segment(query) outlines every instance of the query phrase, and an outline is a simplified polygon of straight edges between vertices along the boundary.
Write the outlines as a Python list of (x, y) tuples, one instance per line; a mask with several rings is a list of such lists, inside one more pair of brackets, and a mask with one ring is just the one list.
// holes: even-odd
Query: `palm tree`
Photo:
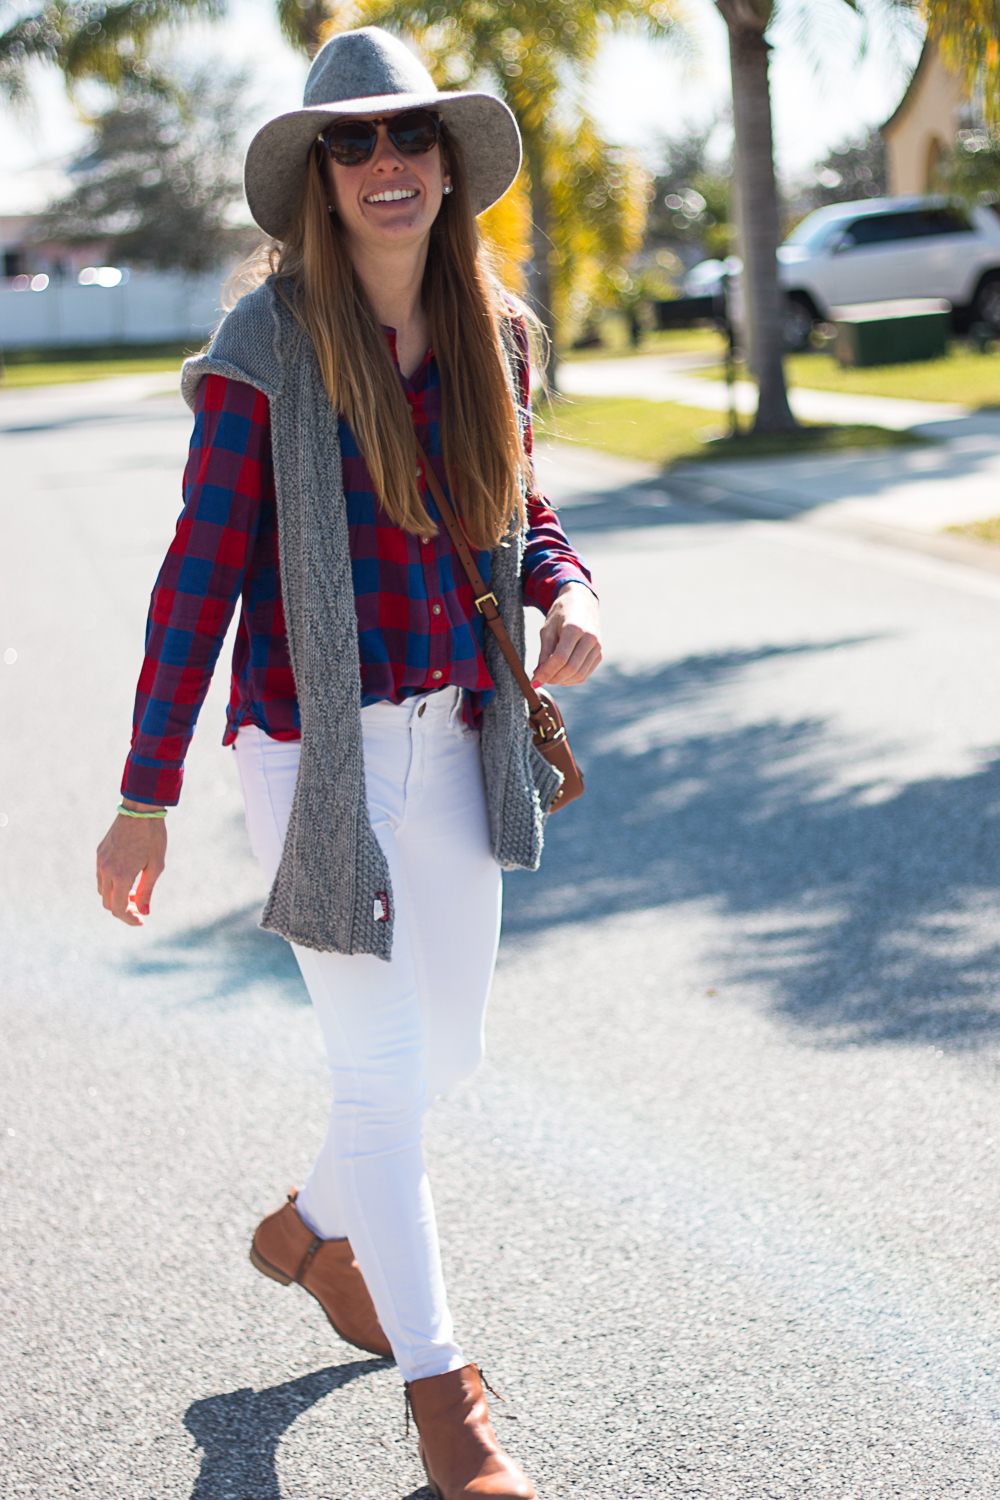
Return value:
[(743, 262), (743, 299), (750, 344), (750, 363), (760, 388), (754, 432), (779, 433), (794, 430), (797, 424), (789, 406), (782, 363), (782, 302), (777, 273), (777, 248), (780, 236), (779, 208), (773, 161), (773, 140), (768, 71), (770, 47), (765, 35), (774, 12), (774, 0), (715, 0), (729, 31), (733, 104), (737, 217)]
[(163, 91), (169, 87), (146, 59), (148, 45), (155, 33), (192, 15), (219, 17), (225, 8), (225, 0), (124, 0), (107, 6), (98, 0), (47, 0), (26, 9), (12, 0), (0, 0), (0, 39), (0, 95), (15, 104), (27, 100), (26, 76), (29, 64), (40, 59), (60, 69), (70, 90), (83, 79), (95, 79), (114, 85), (130, 80)]
[[(788, 404), (782, 364), (783, 299), (778, 284), (776, 253), (780, 234), (778, 202), (775, 182), (768, 73), (770, 46), (766, 34), (777, 12), (800, 11), (800, 22), (809, 23), (805, 0), (714, 0), (729, 32), (731, 62), (739, 229), (744, 263), (744, 302), (749, 335), (751, 364), (760, 388), (755, 431), (772, 433), (789, 431), (796, 425)], [(877, 12), (890, 19), (927, 21), (931, 30), (977, 77), (991, 58), (995, 81), (1000, 82), (997, 41), (1000, 31), (1000, 3), (996, 0), (843, 0), (863, 20)]]
[[(774, 172), (768, 75), (769, 44), (765, 36), (777, 10), (776, 0), (715, 0), (729, 31), (732, 75), (740, 231), (745, 266), (744, 289), (753, 368), (759, 382), (760, 396), (755, 431), (785, 432), (795, 423), (788, 406), (781, 361), (782, 304), (777, 279), (776, 251), (780, 232)], [(924, 24), (948, 63), (965, 78), (971, 92), (980, 99), (988, 122), (1000, 126), (1000, 0), (843, 0), (863, 20), (877, 12), (887, 18)], [(798, 8), (806, 19), (803, 0), (785, 0), (780, 9)]]
[[(612, 283), (625, 258), (639, 245), (645, 209), (645, 179), (632, 159), (607, 147), (577, 98), (601, 43), (611, 29), (629, 27), (657, 40), (677, 34), (674, 0), (654, 0), (638, 6), (631, 0), (513, 0), (502, 5), (470, 4), (468, 0), (364, 0), (351, 10), (351, 24), (376, 24), (407, 32), (417, 40), (441, 87), (472, 87), (477, 77), (488, 75), (517, 119), (524, 147), (523, 187), (530, 218), (529, 299), (547, 331), (551, 350), (558, 322), (572, 312), (571, 302)], [(285, 33), (310, 52), (336, 28), (335, 20), (322, 20), (324, 0), (277, 0)]]

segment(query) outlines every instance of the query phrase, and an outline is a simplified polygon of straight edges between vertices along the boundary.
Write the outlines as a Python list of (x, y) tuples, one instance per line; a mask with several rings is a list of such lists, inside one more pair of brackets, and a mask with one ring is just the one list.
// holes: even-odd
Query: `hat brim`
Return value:
[(427, 107), (439, 113), (450, 134), (461, 147), (472, 210), (477, 217), (506, 193), (517, 176), (521, 159), (520, 135), (511, 111), (501, 100), (481, 92), (428, 93), (398, 93), (307, 107), (275, 117), (256, 134), (247, 153), (244, 176), (246, 198), (255, 221), (267, 234), (281, 240), (291, 225), (307, 170), (309, 153), (322, 128), (338, 119)]

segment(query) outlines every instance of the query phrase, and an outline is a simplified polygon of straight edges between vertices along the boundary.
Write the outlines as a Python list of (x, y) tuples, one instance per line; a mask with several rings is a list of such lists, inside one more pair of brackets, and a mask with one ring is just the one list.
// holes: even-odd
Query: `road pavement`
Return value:
[[(994, 685), (1000, 578), (793, 519), (756, 520), (690, 502), (640, 465), (548, 449), (540, 466), (606, 602), (608, 661), (588, 688), (561, 694), (589, 786), (585, 800), (552, 820), (543, 871), (507, 879), (505, 929), (483, 1070), (428, 1114), (427, 1142), (459, 1335), (508, 1402), (495, 1407), (500, 1436), (536, 1479), (542, 1500), (679, 1496), (718, 1500), (995, 1500), (1000, 1483), (998, 1198), (1000, 707)], [(29, 416), (0, 400), (3, 547), (0, 551), (2, 1086), (0, 1493), (23, 1500), (427, 1500), (395, 1369), (338, 1343), (306, 1295), (261, 1279), (245, 1259), (251, 1227), (304, 1172), (323, 1131), (328, 1092), (318, 1032), (286, 946), (255, 927), (263, 886), (247, 847), (232, 756), (221, 748), (224, 672), (204, 709), (152, 919), (137, 933), (110, 921), (93, 895), (93, 850), (114, 809), (151, 580), (174, 523), (188, 420), (176, 397), (111, 396), (88, 415), (43, 402)]]

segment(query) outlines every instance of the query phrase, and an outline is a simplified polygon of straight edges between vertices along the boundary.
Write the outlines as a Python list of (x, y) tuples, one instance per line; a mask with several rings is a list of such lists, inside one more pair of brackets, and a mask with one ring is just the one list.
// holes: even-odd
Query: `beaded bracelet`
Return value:
[(127, 808), (121, 802), (117, 809), (119, 814), (130, 818), (143, 819), (162, 819), (166, 817), (168, 809), (164, 808), (147, 812), (137, 812)]

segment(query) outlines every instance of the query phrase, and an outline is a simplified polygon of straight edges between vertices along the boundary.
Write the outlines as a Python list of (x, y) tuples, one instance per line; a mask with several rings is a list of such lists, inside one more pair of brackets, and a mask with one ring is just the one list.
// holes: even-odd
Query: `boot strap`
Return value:
[(315, 1255), (323, 1243), (321, 1238), (315, 1237), (306, 1251), (298, 1268), (293, 1279), (300, 1285), (304, 1285), (304, 1276), (308, 1267), (308, 1263)]

